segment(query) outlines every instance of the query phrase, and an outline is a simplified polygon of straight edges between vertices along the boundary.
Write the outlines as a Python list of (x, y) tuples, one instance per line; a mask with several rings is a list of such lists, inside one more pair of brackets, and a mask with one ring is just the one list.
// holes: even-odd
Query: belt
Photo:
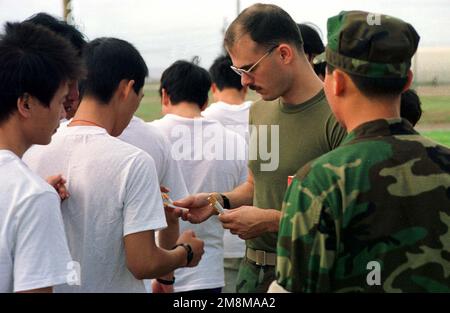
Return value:
[(256, 263), (256, 265), (261, 266), (267, 266), (267, 265), (271, 266), (275, 266), (277, 257), (276, 253), (273, 253), (267, 252), (263, 250), (255, 250), (247, 247), (246, 252), (246, 258)]

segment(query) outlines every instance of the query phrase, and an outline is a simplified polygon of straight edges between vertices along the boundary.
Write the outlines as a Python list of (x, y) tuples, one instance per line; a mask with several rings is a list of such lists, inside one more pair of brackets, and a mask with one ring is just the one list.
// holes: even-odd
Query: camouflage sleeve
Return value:
[(315, 185), (314, 178), (314, 168), (301, 182), (296, 176), (286, 194), (283, 205), (278, 237), (277, 254), (277, 279), (279, 284), (289, 291), (294, 292), (326, 292), (330, 290), (330, 284), (329, 273), (335, 259), (337, 242), (335, 225), (333, 217), (323, 194), (330, 196), (329, 190), (322, 193)]
[(327, 139), (328, 145), (330, 150), (332, 150), (339, 146), (346, 136), (347, 134), (346, 130), (341, 126), (332, 113), (330, 113), (330, 115), (327, 121), (327, 126), (326, 124), (327, 130)]

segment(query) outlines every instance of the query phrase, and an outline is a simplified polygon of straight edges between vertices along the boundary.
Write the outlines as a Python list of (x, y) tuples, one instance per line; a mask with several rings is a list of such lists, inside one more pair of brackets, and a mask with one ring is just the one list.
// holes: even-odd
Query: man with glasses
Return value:
[[(297, 170), (311, 160), (328, 152), (338, 146), (345, 134), (334, 118), (328, 106), (323, 90), (323, 84), (311, 67), (303, 50), (303, 41), (297, 25), (285, 11), (275, 5), (255, 4), (242, 12), (233, 22), (226, 32), (224, 42), (233, 62), (232, 69), (241, 76), (241, 83), (260, 94), (262, 99), (251, 106), (249, 124), (253, 124), (249, 150), (257, 153), (257, 160), (250, 158), (248, 180), (230, 192), (217, 195), (224, 207), (232, 209), (219, 217), (224, 227), (246, 240), (246, 255), (240, 267), (237, 288), (237, 292), (265, 292), (275, 275), (277, 234), (284, 193), (287, 188), (288, 177), (295, 174)], [(182, 216), (195, 224), (202, 221), (215, 213), (206, 200), (207, 194), (197, 194), (178, 202), (177, 205), (189, 208), (189, 213)], [(257, 141), (269, 139), (275, 134), (275, 142), (271, 144), (272, 150), (279, 148), (279, 164), (275, 170), (265, 171), (263, 154), (258, 151)]]

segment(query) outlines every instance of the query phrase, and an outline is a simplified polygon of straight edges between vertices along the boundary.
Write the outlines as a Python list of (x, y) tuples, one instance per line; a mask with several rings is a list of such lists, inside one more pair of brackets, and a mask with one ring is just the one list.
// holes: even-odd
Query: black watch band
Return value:
[(175, 281), (175, 277), (174, 276), (172, 280), (167, 280), (159, 278), (155, 279), (161, 284), (166, 285), (173, 285)]
[(224, 209), (231, 209), (230, 202), (229, 198), (222, 194), (219, 195), (222, 197), (223, 202), (224, 206), (223, 204)]
[(189, 244), (185, 243), (181, 243), (176, 245), (171, 249), (175, 249), (179, 246), (181, 246), (186, 250), (187, 254), (187, 261), (186, 266), (188, 266), (192, 260), (194, 256), (194, 254), (192, 248)]

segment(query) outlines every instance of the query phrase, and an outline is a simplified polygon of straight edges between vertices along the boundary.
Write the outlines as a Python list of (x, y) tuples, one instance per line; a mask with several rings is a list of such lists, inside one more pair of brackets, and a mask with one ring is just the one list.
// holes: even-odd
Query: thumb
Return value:
[(184, 232), (184, 233), (190, 237), (195, 237), (195, 234), (193, 230), (191, 229), (189, 229)]
[(62, 175), (60, 174), (56, 175), (53, 175), (46, 178), (46, 180), (49, 184), (53, 186), (54, 185), (58, 183), (62, 180)]
[(230, 222), (233, 220), (233, 215), (231, 211), (230, 213), (228, 209), (225, 213), (218, 215), (219, 220), (223, 223)]
[(174, 201), (174, 205), (181, 207), (187, 207), (191, 206), (194, 201), (194, 197), (192, 196), (188, 196), (188, 197)]

